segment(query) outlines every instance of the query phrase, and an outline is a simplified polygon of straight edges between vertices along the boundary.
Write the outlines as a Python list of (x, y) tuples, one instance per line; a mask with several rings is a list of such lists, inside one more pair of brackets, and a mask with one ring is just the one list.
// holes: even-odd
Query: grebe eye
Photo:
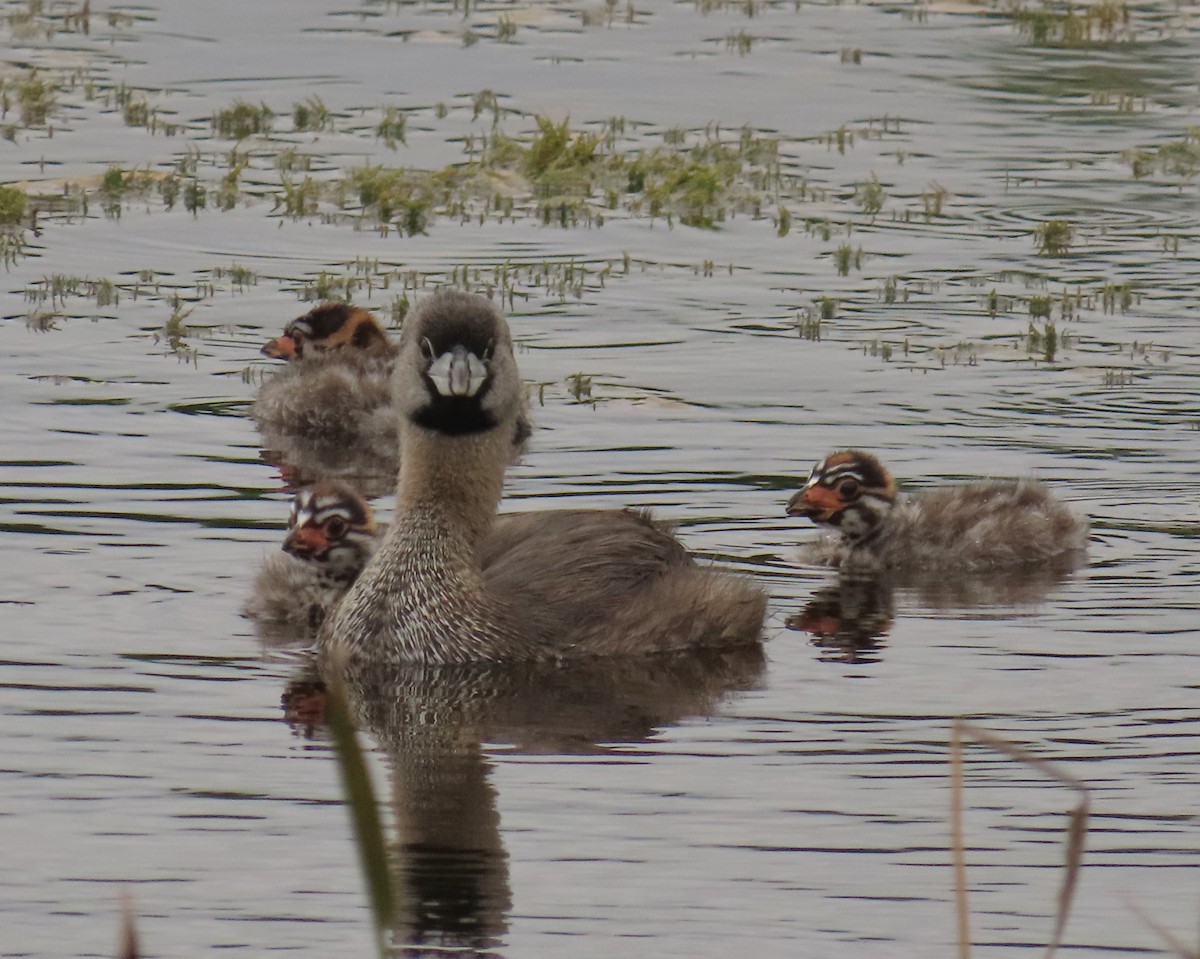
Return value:
[(858, 481), (851, 478), (847, 478), (838, 485), (838, 493), (844, 497), (851, 498), (856, 497), (860, 490), (860, 485)]
[(347, 526), (346, 521), (339, 517), (335, 516), (330, 519), (326, 525), (327, 532), (329, 539), (339, 539), (345, 534)]

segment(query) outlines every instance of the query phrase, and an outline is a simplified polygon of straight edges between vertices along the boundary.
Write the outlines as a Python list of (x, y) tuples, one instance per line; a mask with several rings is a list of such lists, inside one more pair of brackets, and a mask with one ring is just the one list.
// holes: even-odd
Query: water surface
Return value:
[[(5, 735), (0, 840), (6, 855), (0, 956), (110, 955), (121, 889), (131, 891), (147, 955), (368, 953), (371, 926), (332, 756), (298, 655), (262, 644), (239, 611), (259, 561), (281, 541), (288, 500), (245, 412), (266, 364), (257, 347), (320, 295), (347, 293), (390, 318), (395, 303), (446, 283), (504, 290), (537, 422), (530, 455), (509, 475), (509, 508), (645, 505), (678, 522), (690, 548), (756, 577), (772, 594), (765, 659), (556, 677), (496, 676), (392, 688), (396, 713), (362, 711), (405, 885), (445, 908), (403, 913), (398, 939), (520, 956), (913, 956), (954, 950), (946, 769), (950, 722), (963, 715), (1055, 759), (1094, 790), (1089, 852), (1066, 942), (1075, 956), (1163, 950), (1131, 904), (1193, 942), (1198, 880), (1197, 540), (1200, 204), (1187, 162), (1197, 85), (1193, 7), (1135, 3), (1127, 32), (1074, 45), (1036, 44), (995, 8), (971, 4), (496, 4), (268, 2), (93, 8), (85, 34), (66, 8), (3, 3), (9, 136), (0, 146), (0, 182), (22, 184), (38, 214), (6, 272), (0, 356), (4, 395), (2, 628)], [(1059, 582), (847, 598), (796, 553), (813, 531), (783, 516), (783, 503), (821, 454), (849, 444), (877, 450), (911, 488), (991, 475), (1037, 474), (1094, 519), (1089, 565)], [(333, 186), (366, 164), (434, 171), (466, 161), (496, 129), (527, 145), (539, 114), (606, 138), (601, 153), (773, 142), (778, 165), (746, 163), (702, 228), (678, 196), (654, 217), (635, 195), (548, 195), (511, 170), (494, 189), (435, 203), (415, 236), (333, 196)], [(969, 753), (966, 812), (976, 955), (1035, 954), (1050, 935), (1070, 792), (982, 749)], [(217, 135), (209, 118), (240, 100), (275, 111), (271, 132), (236, 141)], [(51, 82), (56, 103), (43, 120), (20, 112), (30, 78)], [(331, 114), (322, 130), (294, 130), (293, 106), (317, 96)], [(436, 718), (416, 739), (395, 734), (405, 707)], [(1073, 231), (1066, 247), (1049, 249), (1036, 230), (1060, 219)], [(404, 143), (376, 135), (391, 107), (406, 118)], [(317, 209), (288, 209), (286, 194), (310, 178)], [(159, 184), (174, 174), (179, 192), (169, 209)], [(842, 632), (808, 629), (833, 610)], [(479, 689), (508, 692), (478, 713)], [(135, 125), (143, 101), (157, 124)]]

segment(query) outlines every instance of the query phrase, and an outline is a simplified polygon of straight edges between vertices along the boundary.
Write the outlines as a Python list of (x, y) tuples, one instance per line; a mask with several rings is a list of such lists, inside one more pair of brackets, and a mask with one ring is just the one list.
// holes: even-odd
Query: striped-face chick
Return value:
[(815, 522), (836, 527), (849, 541), (862, 541), (875, 533), (890, 511), (896, 497), (895, 484), (889, 472), (874, 455), (854, 450), (832, 453), (814, 467), (805, 486), (790, 499), (786, 508), (788, 515), (807, 517)]
[(350, 582), (356, 577), (373, 554), (378, 543), (378, 531), (370, 505), (350, 487), (337, 483), (325, 483), (301, 490), (294, 497), (287, 536), (282, 547), (285, 551), (305, 561), (321, 563), (330, 576)]
[(374, 315), (366, 310), (341, 303), (324, 303), (289, 323), (282, 335), (264, 345), (261, 351), (265, 356), (292, 361), (327, 353), (343, 348), (385, 354), (391, 350), (390, 341)]

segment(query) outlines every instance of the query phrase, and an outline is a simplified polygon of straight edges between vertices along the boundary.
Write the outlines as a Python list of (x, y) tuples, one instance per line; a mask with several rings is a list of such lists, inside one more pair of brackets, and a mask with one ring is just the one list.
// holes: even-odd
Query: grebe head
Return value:
[(814, 467), (805, 486), (789, 500), (786, 509), (788, 515), (806, 517), (818, 523), (835, 527), (849, 540), (857, 542), (873, 536), (885, 520), (896, 499), (895, 483), (888, 471), (873, 454), (855, 450), (846, 450), (832, 453)]
[(301, 490), (294, 496), (289, 523), (289, 529), (282, 548), (297, 558), (324, 564), (332, 570), (344, 569), (348, 573), (357, 574), (374, 550), (378, 531), (372, 510), (368, 502), (348, 485), (329, 482)]
[(282, 335), (264, 345), (260, 351), (268, 357), (289, 360), (298, 360), (344, 348), (369, 352), (387, 352), (391, 347), (387, 336), (377, 319), (367, 310), (342, 303), (323, 303), (290, 322)]
[(508, 324), (496, 306), (482, 297), (449, 290), (438, 294), (421, 304), (404, 323), (393, 382), (397, 411), (411, 426), (445, 436), (470, 436), (504, 426), (510, 430), (527, 429), (522, 410), (522, 385), (516, 365)]

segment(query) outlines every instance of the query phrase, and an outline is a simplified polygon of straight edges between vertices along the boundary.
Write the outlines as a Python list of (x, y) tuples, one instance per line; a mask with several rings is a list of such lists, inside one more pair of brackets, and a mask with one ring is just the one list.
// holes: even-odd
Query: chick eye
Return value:
[(847, 478), (838, 485), (838, 490), (839, 494), (846, 498), (853, 498), (860, 492), (860, 485), (858, 481), (851, 478)]
[(340, 539), (346, 531), (347, 525), (345, 521), (339, 517), (334, 516), (327, 522), (327, 534), (330, 539)]

